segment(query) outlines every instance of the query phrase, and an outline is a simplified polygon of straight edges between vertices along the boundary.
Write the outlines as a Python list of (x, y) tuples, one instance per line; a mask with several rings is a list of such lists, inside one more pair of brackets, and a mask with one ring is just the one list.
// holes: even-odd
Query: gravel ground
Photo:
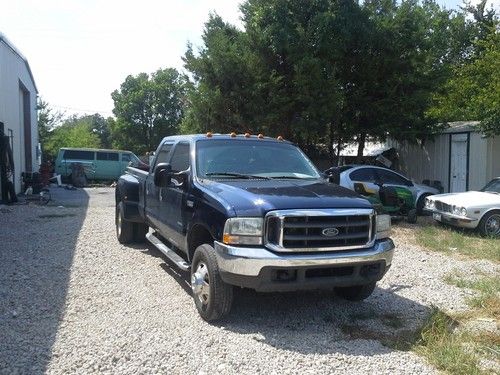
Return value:
[(260, 294), (246, 290), (238, 293), (232, 314), (221, 323), (209, 324), (199, 318), (192, 301), (186, 275), (169, 266), (162, 255), (150, 245), (123, 246), (116, 241), (114, 231), (114, 189), (104, 188), (70, 191), (54, 188), (52, 206), (25, 205), (0, 208), (0, 374), (40, 374), (92, 373), (123, 374), (151, 373), (188, 374), (277, 373), (325, 374), (329, 373), (426, 374), (437, 372), (415, 353), (395, 350), (381, 344), (412, 331), (424, 320), (433, 304), (450, 312), (466, 309), (464, 299), (472, 292), (444, 284), (442, 277), (452, 271), (498, 273), (498, 267), (489, 262), (461, 260), (423, 251), (411, 244), (412, 230), (404, 226), (394, 231), (397, 250), (392, 268), (371, 297), (364, 302), (355, 304), (333, 298), (326, 292), (274, 294)]

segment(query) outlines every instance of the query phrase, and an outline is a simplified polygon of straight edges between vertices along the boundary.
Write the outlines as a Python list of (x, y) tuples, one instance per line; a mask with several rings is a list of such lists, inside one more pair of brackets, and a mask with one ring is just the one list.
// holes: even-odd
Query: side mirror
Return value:
[(170, 164), (168, 163), (160, 163), (155, 167), (154, 174), (154, 183), (156, 186), (163, 187), (169, 186), (171, 182), (172, 172), (172, 168)]
[(340, 183), (340, 172), (338, 168), (333, 167), (324, 171), (324, 174), (327, 176), (328, 182), (337, 184), (338, 186)]

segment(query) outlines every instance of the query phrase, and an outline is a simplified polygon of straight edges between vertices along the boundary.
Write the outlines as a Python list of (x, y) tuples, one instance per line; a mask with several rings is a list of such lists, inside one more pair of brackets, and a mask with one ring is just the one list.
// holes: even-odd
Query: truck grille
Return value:
[(452, 213), (452, 206), (437, 200), (435, 202), (435, 208), (439, 211), (445, 212), (449, 212)]
[(375, 227), (374, 213), (372, 209), (331, 209), (327, 210), (292, 210), (272, 211), (266, 217), (266, 246), (275, 251), (294, 251), (298, 252), (347, 250), (353, 248), (363, 248), (371, 246), (374, 239)]

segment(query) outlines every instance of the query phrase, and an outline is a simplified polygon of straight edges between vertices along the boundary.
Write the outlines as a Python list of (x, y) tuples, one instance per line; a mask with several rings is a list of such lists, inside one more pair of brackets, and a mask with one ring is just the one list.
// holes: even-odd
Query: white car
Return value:
[(471, 191), (460, 193), (440, 194), (427, 197), (425, 203), (425, 210), (431, 212), (435, 220), (459, 227), (475, 229), (484, 235), (489, 236), (500, 237), (500, 177), (497, 177), (488, 183), (484, 188), (479, 191)]
[(403, 187), (411, 191), (414, 198), (415, 205), (418, 214), (421, 214), (424, 206), (425, 198), (431, 195), (439, 194), (438, 189), (425, 185), (417, 184), (406, 177), (392, 170), (386, 168), (369, 165), (348, 165), (337, 168), (340, 173), (340, 181), (339, 185), (354, 190), (354, 182), (361, 182), (372, 191), (379, 191), (379, 186), (377, 185), (381, 183), (385, 186), (396, 186)]

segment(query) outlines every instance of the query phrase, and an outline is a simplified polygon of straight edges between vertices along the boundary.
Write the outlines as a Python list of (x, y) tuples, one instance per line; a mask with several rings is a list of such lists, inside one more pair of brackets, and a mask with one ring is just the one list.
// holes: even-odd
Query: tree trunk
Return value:
[(337, 148), (336, 159), (335, 163), (338, 167), (340, 164), (340, 155), (342, 148), (342, 139), (340, 135), (339, 135), (337, 144)]
[(335, 139), (334, 134), (334, 125), (332, 121), (329, 125), (328, 143), (329, 157), (330, 161), (332, 165), (335, 165), (335, 161), (334, 142)]
[(361, 163), (363, 155), (363, 153), (365, 145), (366, 137), (366, 133), (361, 133), (360, 135), (359, 133), (358, 143), (357, 162), (357, 163)]

